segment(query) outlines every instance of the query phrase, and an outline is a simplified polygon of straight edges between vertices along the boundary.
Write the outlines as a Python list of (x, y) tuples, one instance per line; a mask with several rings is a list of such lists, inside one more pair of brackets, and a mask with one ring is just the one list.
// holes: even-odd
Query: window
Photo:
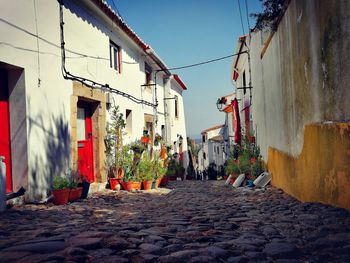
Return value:
[(206, 137), (204, 133), (202, 136), (202, 142), (204, 143), (206, 141)]
[(161, 135), (164, 140), (165, 138), (165, 125), (161, 125)]
[(152, 77), (152, 69), (150, 65), (146, 63), (145, 64), (145, 84), (148, 85), (150, 85), (146, 87), (151, 88), (150, 83), (151, 85)]
[(125, 128), (126, 132), (130, 135), (132, 134), (132, 110), (128, 109), (126, 109), (126, 114), (125, 112), (126, 120), (126, 124)]
[(178, 114), (179, 116), (178, 111), (178, 96), (175, 96), (175, 117), (178, 118), (179, 117)]
[(243, 88), (244, 86), (243, 92), (245, 96), (246, 93), (246, 75), (244, 70), (243, 72)]
[(86, 133), (85, 120), (85, 109), (83, 108), (78, 107), (77, 110), (77, 139), (78, 141), (82, 140), (86, 140), (86, 136), (85, 131)]
[(111, 41), (110, 42), (110, 67), (117, 71), (119, 73), (121, 73), (121, 55), (121, 51), (120, 47), (116, 45), (116, 44)]
[(203, 159), (206, 160), (206, 154), (207, 153), (203, 152)]

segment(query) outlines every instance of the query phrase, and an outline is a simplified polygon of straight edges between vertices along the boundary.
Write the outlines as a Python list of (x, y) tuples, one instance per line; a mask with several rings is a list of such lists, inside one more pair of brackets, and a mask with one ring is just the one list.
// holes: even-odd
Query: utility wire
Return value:
[[(29, 31), (1, 18), (0, 17), (0, 22), (2, 22), (21, 31), (42, 41), (52, 46), (54, 46), (60, 49), (62, 47), (58, 45)], [(102, 57), (98, 56), (93, 56), (81, 53), (73, 50), (67, 49), (65, 47), (65, 52), (77, 55), (77, 57), (73, 57), (65, 56), (65, 59), (71, 59), (88, 58), (100, 60), (109, 60), (109, 58)], [(198, 63), (182, 66), (170, 68), (167, 70), (175, 70), (193, 67), (201, 65), (210, 63), (221, 60), (238, 55), (241, 53), (238, 53), (230, 55)], [(24, 51), (37, 52), (39, 52), (37, 50), (33, 50), (26, 48), (15, 46), (12, 44), (5, 42), (0, 42), (0, 44), (2, 44), (10, 46)], [(56, 56), (58, 55), (52, 53), (39, 51), (40, 54), (50, 54)], [(129, 64), (137, 64), (137, 62), (132, 62), (122, 61), (122, 63)], [(151, 56), (149, 55), (142, 55), (145, 56)]]
[[(245, 52), (237, 52), (239, 53), (232, 54), (227, 56), (221, 57), (214, 59), (202, 62), (197, 63), (184, 66), (176, 67), (172, 68), (168, 68), (165, 70), (176, 70), (183, 69), (187, 68), (194, 67), (202, 65), (211, 63), (222, 60), (238, 55), (242, 53), (247, 53)], [(163, 70), (158, 70), (161, 71), (165, 71)]]
[(40, 87), (41, 83), (41, 78), (40, 80), (41, 75), (40, 64), (40, 51), (38, 33), (38, 26), (37, 15), (36, 4), (36, 0), (33, 0), (34, 9), (35, 19), (36, 36), (37, 52), (38, 50), (37, 54), (38, 74), (38, 87)]
[(112, 0), (112, 3), (116, 13), (118, 14), (121, 19), (122, 17), (122, 20), (124, 20), (119, 11), (118, 8), (117, 8), (114, 0)]
[(245, 0), (246, 15), (248, 27), (248, 32), (250, 36), (250, 29), (251, 31), (249, 19), (248, 8), (247, 0)]
[(239, 9), (241, 23), (243, 35), (245, 35), (244, 27), (243, 22), (242, 13), (240, 4), (240, 0), (237, 0)]

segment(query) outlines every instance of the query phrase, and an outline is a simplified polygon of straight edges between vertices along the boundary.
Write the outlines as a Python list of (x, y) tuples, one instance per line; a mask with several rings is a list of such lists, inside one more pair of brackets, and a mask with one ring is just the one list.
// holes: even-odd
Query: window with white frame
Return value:
[(110, 67), (117, 71), (117, 73), (121, 73), (121, 48), (117, 45), (111, 41), (109, 46), (110, 50)]

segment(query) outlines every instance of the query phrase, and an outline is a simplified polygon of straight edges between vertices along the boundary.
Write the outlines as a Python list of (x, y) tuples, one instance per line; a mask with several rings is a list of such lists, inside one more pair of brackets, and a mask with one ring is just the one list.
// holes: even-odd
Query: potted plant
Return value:
[(67, 179), (60, 176), (55, 176), (53, 180), (53, 188), (52, 193), (54, 198), (53, 202), (57, 205), (63, 205), (68, 203), (69, 197), (69, 193), (70, 191), (69, 186), (69, 182)]
[(132, 174), (132, 171), (129, 169), (128, 168), (125, 172), (125, 175), (122, 182), (121, 183), (124, 190), (129, 191), (136, 190), (140, 190), (141, 188), (141, 183), (139, 178)]
[(171, 156), (168, 162), (168, 165), (166, 174), (170, 181), (172, 181), (176, 180), (177, 177), (176, 172), (176, 160)]
[(123, 161), (123, 148), (122, 144), (123, 134), (123, 129), (125, 128), (126, 124), (123, 118), (123, 114), (119, 112), (119, 107), (113, 107), (111, 114), (111, 122), (106, 131), (107, 134), (105, 138), (106, 158), (107, 174), (110, 179), (110, 183), (111, 189), (114, 189), (116, 185), (117, 185), (124, 175), (124, 169), (121, 164)]
[(144, 190), (150, 190), (152, 187), (152, 183), (154, 178), (153, 169), (152, 165), (153, 165), (152, 161), (150, 160), (148, 152), (144, 152), (140, 161), (137, 166), (137, 172), (139, 176), (142, 180), (142, 182)]
[(180, 164), (176, 164), (176, 177), (180, 177), (182, 181), (183, 179), (184, 181), (185, 168)]
[(162, 136), (157, 133), (155, 135), (154, 142), (154, 146), (158, 146), (163, 139)]
[[(160, 186), (163, 179), (164, 178), (166, 178), (165, 175), (167, 171), (167, 168), (161, 166), (159, 162), (159, 165), (157, 165), (157, 170), (155, 180), (156, 178), (156, 188), (158, 188)], [(165, 184), (167, 183), (166, 181)]]
[(115, 190), (119, 184), (120, 184), (123, 179), (125, 172), (125, 170), (131, 167), (133, 162), (133, 155), (129, 145), (124, 145), (121, 149), (117, 160), (115, 166), (120, 168), (118, 169), (123, 171), (124, 172), (115, 174), (115, 176), (109, 178), (110, 188), (113, 190)]
[(143, 132), (143, 136), (141, 138), (141, 142), (145, 144), (146, 145), (150, 143), (150, 137), (148, 133), (148, 130), (145, 129)]

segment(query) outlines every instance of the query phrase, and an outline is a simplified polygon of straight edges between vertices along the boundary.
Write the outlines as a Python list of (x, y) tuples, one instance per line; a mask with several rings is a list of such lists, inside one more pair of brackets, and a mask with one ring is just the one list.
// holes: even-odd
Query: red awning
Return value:
[(232, 102), (231, 106), (232, 104), (233, 117), (234, 135), (234, 139), (235, 143), (240, 144), (241, 142), (241, 128), (239, 111), (238, 100), (235, 98)]

